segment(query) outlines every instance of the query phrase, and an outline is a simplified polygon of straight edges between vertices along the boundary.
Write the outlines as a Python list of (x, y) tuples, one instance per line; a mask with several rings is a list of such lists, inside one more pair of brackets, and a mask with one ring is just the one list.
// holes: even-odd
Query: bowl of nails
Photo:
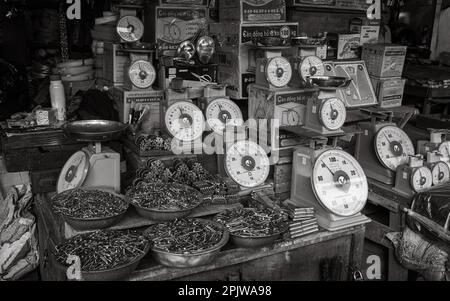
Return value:
[(201, 219), (186, 218), (169, 222), (153, 225), (144, 232), (144, 236), (151, 242), (151, 252), (156, 261), (165, 266), (180, 268), (185, 268), (206, 265), (212, 262), (218, 255), (220, 251), (227, 243), (229, 239), (229, 232), (222, 224), (212, 221)]
[(190, 215), (194, 209), (201, 205), (203, 198), (201, 193), (192, 187), (182, 184), (177, 183), (155, 182), (148, 182), (142, 181), (133, 186), (127, 193), (127, 197), (136, 210), (139, 215), (147, 219), (154, 221), (170, 221), (182, 218)]
[(68, 190), (52, 197), (52, 207), (55, 212), (61, 215), (65, 222), (75, 229), (81, 231), (98, 230), (108, 228), (118, 223), (126, 215), (129, 205), (125, 197), (112, 191), (93, 188), (79, 188)]
[(58, 271), (66, 276), (68, 268), (72, 266), (78, 261), (80, 278), (73, 280), (94, 281), (114, 281), (126, 279), (137, 267), (142, 259), (146, 256), (150, 249), (150, 242), (142, 235), (134, 231), (126, 230), (122, 231), (104, 230), (96, 231), (75, 236), (56, 246), (51, 253), (52, 259)]
[(238, 247), (245, 248), (257, 248), (265, 246), (274, 242), (282, 236), (289, 228), (289, 217), (285, 212), (269, 208), (260, 209), (252, 208), (236, 208), (238, 209), (228, 210), (217, 215), (214, 220), (226, 226), (230, 233), (230, 241)]

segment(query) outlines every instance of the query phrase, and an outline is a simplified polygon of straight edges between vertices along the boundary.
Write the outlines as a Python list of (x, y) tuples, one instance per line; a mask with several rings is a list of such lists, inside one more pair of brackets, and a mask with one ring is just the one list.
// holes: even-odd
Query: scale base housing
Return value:
[(121, 155), (106, 147), (103, 148), (102, 152), (97, 154), (91, 147), (88, 147), (83, 149), (89, 156), (90, 160), (90, 167), (86, 178), (82, 186), (85, 187), (89, 187), (104, 188), (108, 189), (113, 190), (118, 193), (122, 192), (121, 191), (121, 183), (120, 156)]

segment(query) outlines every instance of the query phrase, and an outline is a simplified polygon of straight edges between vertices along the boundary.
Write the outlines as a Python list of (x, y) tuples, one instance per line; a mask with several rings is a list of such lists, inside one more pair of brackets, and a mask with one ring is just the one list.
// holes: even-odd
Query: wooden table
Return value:
[[(143, 260), (138, 268), (127, 280), (135, 281), (190, 280), (265, 280), (269, 281), (282, 280), (321, 280), (321, 263), (323, 259), (342, 258), (342, 272), (337, 276), (337, 280), (349, 280), (349, 270), (360, 269), (362, 261), (365, 230), (363, 225), (342, 230), (334, 232), (324, 231), (293, 240), (283, 239), (266, 248), (258, 249), (236, 249), (230, 242), (224, 249), (213, 263), (205, 266), (187, 269), (177, 269), (164, 267), (156, 263), (150, 254)], [(49, 253), (54, 247), (65, 239), (66, 231), (61, 229), (61, 221), (48, 211), (48, 200), (42, 195), (37, 197), (36, 207), (39, 233), (40, 265), (41, 276), (43, 280), (66, 280), (65, 276), (57, 269), (49, 258)], [(202, 214), (198, 213), (198, 216), (203, 216), (207, 213)], [(211, 210), (210, 214), (215, 214)]]

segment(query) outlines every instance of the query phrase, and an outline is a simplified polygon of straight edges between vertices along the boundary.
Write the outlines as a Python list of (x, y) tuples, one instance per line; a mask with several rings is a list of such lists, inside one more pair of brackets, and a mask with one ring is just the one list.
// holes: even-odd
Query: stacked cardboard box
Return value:
[(402, 75), (406, 57), (407, 46), (403, 46), (388, 44), (366, 44), (363, 48), (362, 58), (365, 62), (374, 88), (379, 101), (379, 106), (382, 108), (391, 108), (398, 107), (402, 105), (403, 96), (406, 79), (402, 79)]
[(264, 5), (257, 4), (249, 1), (226, 0), (219, 2), (219, 13), (220, 23), (214, 23), (210, 25), (210, 33), (218, 40), (219, 44), (216, 58), (218, 65), (218, 81), (228, 85), (228, 92), (229, 96), (235, 99), (244, 99), (248, 98), (248, 87), (255, 82), (255, 77), (256, 59), (262, 54), (254, 46), (254, 40), (261, 38), (281, 38), (282, 40), (289, 41), (298, 34), (298, 23), (294, 22), (286, 23), (286, 4), (284, 0), (275, 0), (265, 1)]

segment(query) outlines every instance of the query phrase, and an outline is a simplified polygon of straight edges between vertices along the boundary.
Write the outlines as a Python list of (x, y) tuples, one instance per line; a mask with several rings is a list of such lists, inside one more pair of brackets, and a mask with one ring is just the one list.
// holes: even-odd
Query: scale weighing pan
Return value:
[(122, 123), (113, 121), (99, 120), (88, 120), (86, 121), (78, 121), (66, 123), (62, 127), (63, 132), (69, 137), (77, 141), (84, 142), (104, 142), (118, 139), (124, 133), (128, 126)]
[(326, 76), (311, 76), (313, 77), (309, 77), (310, 82), (315, 86), (316, 86), (323, 90), (331, 90), (344, 89), (348, 88), (350, 84), (352, 81), (352, 79), (346, 77)]

